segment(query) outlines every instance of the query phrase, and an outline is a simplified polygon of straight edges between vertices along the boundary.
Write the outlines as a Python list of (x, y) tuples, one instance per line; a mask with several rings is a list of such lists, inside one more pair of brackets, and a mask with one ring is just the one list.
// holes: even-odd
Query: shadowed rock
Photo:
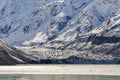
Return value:
[(6, 44), (6, 43), (1, 40), (0, 41), (0, 65), (10, 65), (21, 64), (25, 64), (26, 63), (27, 64), (35, 61), (35, 59), (30, 55), (26, 54), (20, 50), (18, 50), (15, 48), (11, 46)]

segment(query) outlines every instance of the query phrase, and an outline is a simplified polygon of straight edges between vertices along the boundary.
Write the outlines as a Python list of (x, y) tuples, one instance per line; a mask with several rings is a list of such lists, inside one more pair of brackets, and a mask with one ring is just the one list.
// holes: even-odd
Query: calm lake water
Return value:
[(13, 74), (9, 75), (8, 74), (6, 75), (5, 73), (4, 75), (0, 75), (0, 80), (120, 80), (120, 76), (101, 76), (97, 75), (99, 76), (94, 75), (90, 76), (91, 75), (87, 76), (89, 75), (14, 75), (16, 74), (12, 75)]

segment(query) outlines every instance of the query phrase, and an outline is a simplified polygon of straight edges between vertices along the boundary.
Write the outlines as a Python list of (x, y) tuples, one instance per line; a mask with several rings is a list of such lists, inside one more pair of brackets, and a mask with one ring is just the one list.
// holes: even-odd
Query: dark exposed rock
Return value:
[(1, 40), (0, 41), (0, 65), (10, 65), (21, 64), (25, 64), (26, 63), (27, 64), (32, 62), (36, 60), (33, 58), (31, 58), (33, 57), (29, 55), (24, 53), (24, 52), (13, 47), (8, 45)]

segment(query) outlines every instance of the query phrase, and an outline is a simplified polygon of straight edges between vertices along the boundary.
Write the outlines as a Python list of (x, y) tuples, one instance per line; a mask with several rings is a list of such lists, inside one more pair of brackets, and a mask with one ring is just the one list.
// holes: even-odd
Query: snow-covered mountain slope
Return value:
[(31, 63), (35, 61), (34, 57), (33, 57), (30, 55), (26, 54), (20, 50), (17, 50), (17, 49), (13, 47), (8, 45), (0, 39), (0, 65), (7, 65), (20, 64)]
[(30, 44), (35, 42), (36, 43), (41, 43), (54, 39), (53, 37), (55, 36), (67, 25), (68, 21), (76, 15), (83, 9), (90, 4), (93, 0), (56, 0), (25, 0), (27, 1), (21, 0), (2, 0), (2, 2), (0, 8), (0, 28), (1, 36), (5, 41), (10, 43), (11, 44), (15, 45)]
[(105, 22), (99, 27), (94, 29), (88, 33), (82, 36), (81, 36), (74, 41), (65, 46), (64, 47), (64, 48), (73, 49), (74, 49), (78, 50), (82, 52), (82, 51), (86, 53), (99, 54), (104, 54), (108, 55), (109, 54), (116, 57), (120, 57), (120, 13), (118, 13), (112, 17)]
[(120, 33), (119, 22), (120, 2), (120, 0), (33, 0), (1, 0), (0, 7), (0, 37), (4, 40), (10, 44), (15, 45), (39, 46), (51, 48), (64, 49), (73, 49), (83, 51), (85, 51), (89, 53), (102, 53), (106, 54), (113, 53), (117, 54), (120, 52), (119, 37)]
[(81, 36), (88, 34), (89, 32), (97, 28), (98, 27), (99, 27), (112, 16), (116, 14), (119, 11), (120, 7), (120, 1), (118, 0), (96, 0), (94, 1), (86, 7), (77, 15), (69, 21), (65, 29), (64, 29), (59, 33), (60, 35), (55, 39), (47, 44), (47, 46), (56, 47), (60, 47), (65, 46), (71, 42), (75, 41), (75, 40)]

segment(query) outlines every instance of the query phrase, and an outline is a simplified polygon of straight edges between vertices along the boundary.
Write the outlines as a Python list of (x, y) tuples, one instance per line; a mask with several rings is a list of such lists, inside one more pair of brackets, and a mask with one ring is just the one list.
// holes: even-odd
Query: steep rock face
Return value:
[(1, 40), (0, 41), (0, 65), (9, 65), (22, 64), (26, 64), (24, 63), (28, 64), (26, 63), (31, 63), (35, 61), (35, 59), (31, 56), (27, 54), (26, 54), (20, 50), (18, 50), (15, 48), (6, 44), (6, 43)]

